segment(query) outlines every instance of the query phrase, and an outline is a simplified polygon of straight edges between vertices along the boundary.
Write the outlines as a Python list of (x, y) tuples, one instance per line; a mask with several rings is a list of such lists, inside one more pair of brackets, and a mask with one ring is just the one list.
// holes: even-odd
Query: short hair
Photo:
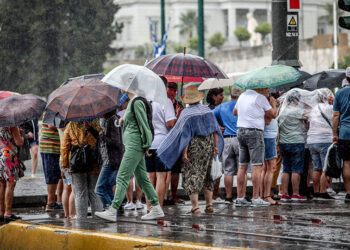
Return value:
[(215, 99), (214, 101), (213, 96), (216, 96), (224, 92), (223, 88), (212, 88), (214, 89), (210, 89), (207, 94), (206, 101), (209, 104), (214, 105), (215, 103)]
[(239, 88), (235, 87), (232, 87), (231, 89), (230, 96), (231, 94), (231, 98), (237, 99), (243, 92), (243, 90)]

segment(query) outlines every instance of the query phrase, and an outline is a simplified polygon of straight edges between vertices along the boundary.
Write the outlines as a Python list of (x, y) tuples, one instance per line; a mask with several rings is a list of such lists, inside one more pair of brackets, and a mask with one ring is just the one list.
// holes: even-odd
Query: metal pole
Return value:
[(337, 6), (337, 1), (335, 0), (333, 0), (333, 18), (334, 38), (333, 36), (334, 42), (334, 69), (338, 69), (338, 43), (337, 32), (338, 34), (337, 25), (337, 10), (336, 12)]
[(204, 7), (203, 0), (198, 0), (198, 55), (202, 57), (204, 57), (205, 53), (204, 48)]
[[(165, 0), (160, 0), (161, 2), (161, 39), (160, 39), (162, 43), (163, 36), (164, 38), (165, 30)], [(166, 54), (165, 48), (164, 50), (164, 54)]]

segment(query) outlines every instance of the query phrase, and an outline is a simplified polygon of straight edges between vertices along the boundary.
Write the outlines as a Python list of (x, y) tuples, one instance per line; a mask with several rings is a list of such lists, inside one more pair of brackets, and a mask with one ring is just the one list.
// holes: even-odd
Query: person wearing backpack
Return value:
[(117, 175), (115, 195), (111, 205), (105, 212), (95, 212), (96, 216), (106, 220), (116, 222), (117, 220), (117, 211), (123, 202), (129, 183), (130, 178), (134, 173), (137, 183), (145, 194), (152, 207), (149, 213), (141, 217), (142, 220), (153, 220), (164, 216), (163, 210), (161, 209), (156, 192), (147, 175), (145, 161), (145, 156), (152, 143), (153, 139), (152, 110), (150, 105), (147, 100), (141, 97), (135, 97), (133, 93), (128, 92), (128, 95), (131, 100), (129, 103), (123, 119), (120, 121), (123, 125), (123, 140), (125, 147), (125, 152)]
[(102, 168), (96, 184), (95, 191), (96, 194), (102, 202), (104, 209), (107, 209), (111, 204), (114, 197), (113, 187), (116, 183), (116, 178), (119, 167), (124, 151), (124, 146), (122, 140), (122, 135), (121, 128), (119, 124), (119, 118), (116, 114), (116, 110), (114, 110), (100, 117), (100, 124), (101, 130), (99, 134), (99, 154)]

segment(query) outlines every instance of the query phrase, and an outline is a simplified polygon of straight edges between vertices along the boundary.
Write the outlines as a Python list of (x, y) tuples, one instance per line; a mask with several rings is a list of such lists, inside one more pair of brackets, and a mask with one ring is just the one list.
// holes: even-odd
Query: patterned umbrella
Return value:
[(57, 114), (63, 121), (81, 121), (90, 120), (117, 108), (119, 97), (119, 91), (115, 88), (102, 82), (97, 78), (90, 78), (86, 79), (82, 77), (78, 77), (73, 79), (68, 83), (60, 87), (50, 94), (46, 108), (49, 112)]
[(224, 79), (228, 78), (224, 72), (220, 70), (218, 66), (206, 59), (201, 57), (189, 54), (180, 53), (174, 54), (164, 55), (154, 59), (147, 63), (146, 67), (150, 69), (154, 72), (159, 75), (164, 76), (170, 81), (177, 82), (203, 82), (207, 78), (211, 78)]
[(27, 121), (39, 118), (42, 114), (46, 104), (46, 102), (39, 97), (35, 95), (31, 94), (25, 94), (23, 95), (13, 95), (7, 98), (0, 100), (0, 127), (8, 127), (17, 126)]
[(248, 72), (239, 78), (233, 86), (240, 87), (238, 88), (245, 89), (269, 88), (270, 88), (289, 83), (294, 82), (300, 77), (299, 71), (292, 67), (283, 65), (272, 65), (274, 66), (269, 66)]

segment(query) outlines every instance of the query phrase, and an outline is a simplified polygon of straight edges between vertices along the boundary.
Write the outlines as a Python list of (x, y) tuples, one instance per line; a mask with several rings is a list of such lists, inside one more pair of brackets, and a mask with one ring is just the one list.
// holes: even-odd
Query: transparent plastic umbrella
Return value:
[(111, 85), (145, 98), (159, 103), (163, 105), (167, 105), (167, 95), (165, 86), (161, 78), (155, 73), (149, 69), (143, 66), (134, 65), (130, 64), (125, 64), (119, 66), (115, 68), (106, 75), (102, 80), (104, 82)]
[(275, 65), (271, 66), (268, 66), (248, 72), (239, 78), (233, 86), (243, 89), (270, 88), (285, 84), (296, 81), (301, 75), (299, 71), (292, 67), (283, 65)]
[(223, 79), (211, 78), (207, 79), (199, 86), (198, 90), (203, 90), (215, 88), (220, 88), (230, 86), (241, 76), (245, 74), (246, 73), (240, 72), (234, 72), (236, 73), (231, 73), (227, 74), (227, 75), (229, 79)]

